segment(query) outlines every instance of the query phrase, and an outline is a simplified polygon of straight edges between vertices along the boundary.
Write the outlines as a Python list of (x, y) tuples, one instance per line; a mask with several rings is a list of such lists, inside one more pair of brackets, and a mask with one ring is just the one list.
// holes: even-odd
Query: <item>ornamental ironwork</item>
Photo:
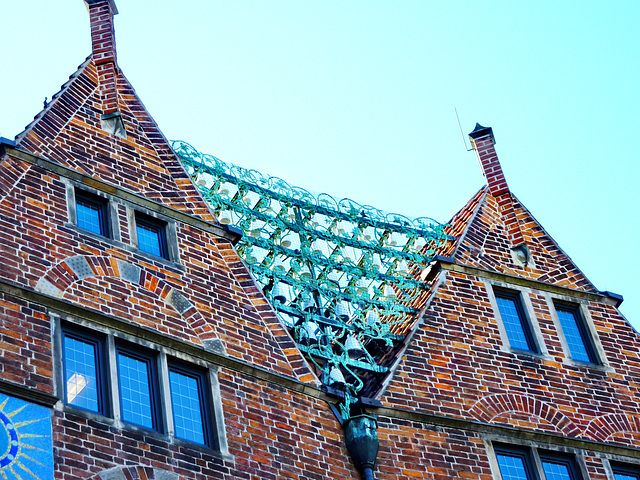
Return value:
[(227, 163), (214, 156), (201, 153), (186, 142), (173, 140), (172, 147), (220, 222), (240, 228), (244, 234), (236, 247), (258, 283), (303, 353), (312, 361), (323, 384), (341, 397), (340, 412), (344, 419), (350, 418), (367, 382), (385, 376), (389, 370), (385, 354), (404, 339), (405, 327), (415, 320), (417, 298), (425, 292), (424, 274), (436, 252), (448, 238), (444, 231), (445, 226), (428, 217), (412, 218), (390, 213), (346, 199), (337, 200), (326, 194), (313, 194), (304, 189), (292, 186), (281, 179)]

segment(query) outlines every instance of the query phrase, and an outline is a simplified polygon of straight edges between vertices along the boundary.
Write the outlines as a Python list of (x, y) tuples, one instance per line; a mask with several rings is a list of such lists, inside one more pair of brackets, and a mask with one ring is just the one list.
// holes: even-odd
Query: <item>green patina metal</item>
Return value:
[(352, 407), (357, 401), (369, 374), (383, 374), (389, 370), (381, 361), (386, 350), (404, 339), (395, 333), (397, 325), (409, 323), (417, 313), (412, 303), (425, 287), (419, 273), (428, 266), (437, 250), (447, 239), (443, 225), (429, 218), (410, 219), (401, 215), (386, 213), (370, 206), (364, 206), (348, 199), (337, 200), (326, 194), (315, 195), (303, 189), (291, 186), (282, 180), (226, 163), (213, 156), (201, 153), (185, 142), (175, 140), (171, 145), (221, 223), (234, 225), (245, 233), (236, 248), (284, 323), (301, 349), (317, 368), (323, 384), (342, 395), (340, 410), (344, 420), (354, 416)]

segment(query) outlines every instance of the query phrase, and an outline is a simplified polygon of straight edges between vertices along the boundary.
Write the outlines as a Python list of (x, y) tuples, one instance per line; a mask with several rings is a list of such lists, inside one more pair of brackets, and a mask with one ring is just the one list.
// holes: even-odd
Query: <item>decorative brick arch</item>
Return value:
[(121, 466), (102, 471), (89, 479), (92, 480), (179, 480), (180, 476), (177, 474), (172, 472), (151, 467), (137, 466)]
[(35, 285), (35, 291), (58, 298), (62, 298), (66, 290), (75, 282), (89, 278), (111, 277), (120, 279), (138, 286), (161, 298), (166, 303), (175, 309), (190, 326), (202, 341), (219, 341), (212, 327), (191, 302), (169, 284), (144, 268), (113, 257), (101, 256), (87, 256), (79, 255), (66, 258), (48, 271)]
[(580, 429), (565, 415), (549, 404), (528, 396), (516, 394), (497, 394), (485, 396), (479, 400), (470, 408), (469, 413), (479, 420), (488, 423), (498, 416), (512, 412), (534, 416), (546, 421), (561, 433), (566, 436), (570, 436), (574, 437), (580, 435)]
[(615, 414), (608, 414), (594, 418), (586, 427), (583, 434), (586, 437), (598, 441), (609, 441), (612, 436), (622, 433), (627, 433), (640, 434), (640, 416), (626, 413), (619, 413)]

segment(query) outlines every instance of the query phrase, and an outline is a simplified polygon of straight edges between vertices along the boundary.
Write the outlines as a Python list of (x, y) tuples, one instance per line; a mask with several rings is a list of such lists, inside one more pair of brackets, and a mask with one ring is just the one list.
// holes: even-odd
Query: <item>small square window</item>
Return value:
[(160, 430), (160, 426), (156, 388), (156, 368), (153, 357), (119, 348), (117, 352), (117, 363), (119, 383), (120, 405), (122, 420), (129, 423), (155, 430)]
[(96, 234), (109, 237), (108, 220), (108, 201), (105, 199), (81, 190), (75, 190), (76, 212), (76, 222), (78, 227)]
[(67, 404), (95, 412), (105, 414), (106, 404), (104, 400), (105, 389), (102, 377), (103, 373), (102, 363), (103, 355), (103, 343), (101, 339), (73, 331), (65, 331), (62, 336), (63, 342), (62, 346), (63, 352), (64, 397)]
[(495, 290), (495, 296), (503, 326), (506, 332), (510, 345), (513, 349), (538, 353), (538, 351), (531, 326), (524, 312), (524, 311), (519, 293), (503, 290)]
[(138, 248), (142, 251), (162, 258), (169, 259), (169, 255), (167, 243), (166, 223), (149, 216), (137, 212), (135, 217)]
[(169, 365), (169, 377), (175, 437), (208, 446), (211, 442), (207, 419), (210, 415), (207, 400), (205, 393), (207, 383), (205, 373), (194, 371), (178, 365)]
[(580, 362), (591, 363), (598, 363), (593, 344), (583, 317), (580, 313), (579, 309), (576, 305), (564, 304), (555, 304), (555, 309), (572, 359)]

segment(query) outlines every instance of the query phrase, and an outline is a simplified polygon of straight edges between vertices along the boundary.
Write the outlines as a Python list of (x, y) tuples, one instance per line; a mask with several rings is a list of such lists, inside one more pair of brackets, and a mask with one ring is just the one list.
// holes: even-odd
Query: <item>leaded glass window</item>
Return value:
[(597, 363), (596, 357), (591, 342), (586, 326), (578, 308), (574, 306), (560, 304), (555, 306), (559, 321), (572, 359), (578, 361), (589, 363)]
[(513, 349), (533, 352), (537, 352), (537, 348), (533, 338), (531, 327), (525, 315), (519, 295), (515, 293), (500, 290), (495, 292), (495, 296), (503, 326), (506, 332), (510, 345)]

